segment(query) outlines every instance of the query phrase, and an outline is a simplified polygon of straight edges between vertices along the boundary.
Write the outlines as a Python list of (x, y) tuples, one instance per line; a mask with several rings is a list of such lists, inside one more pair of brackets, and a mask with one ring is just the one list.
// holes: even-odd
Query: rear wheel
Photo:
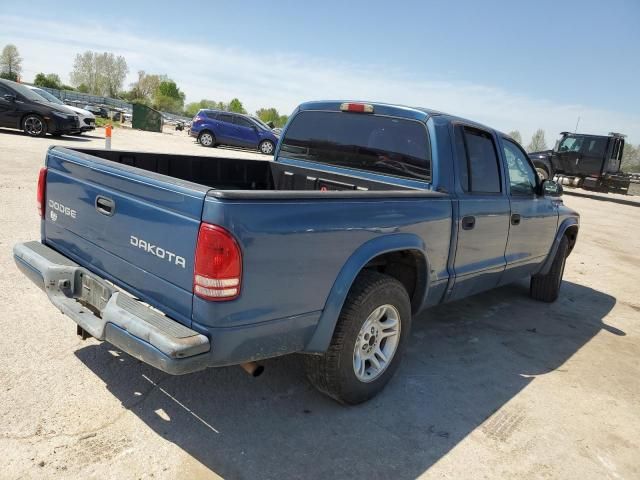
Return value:
[(398, 368), (404, 348), (409, 336), (411, 321), (411, 309), (409, 297), (403, 285), (394, 278), (375, 272), (364, 272), (357, 279), (347, 297), (339, 318), (328, 350), (322, 355), (305, 355), (305, 365), (308, 378), (316, 388), (340, 402), (347, 404), (358, 404), (371, 398), (383, 389)]
[(45, 121), (39, 115), (33, 114), (29, 114), (24, 118), (23, 123), (23, 129), (26, 134), (33, 137), (44, 137), (47, 132), (47, 127)]
[(274, 143), (272, 141), (268, 140), (263, 140), (259, 145), (259, 150), (262, 154), (269, 155), (273, 154), (275, 147)]
[(532, 276), (530, 286), (530, 296), (535, 299), (546, 302), (553, 302), (558, 298), (565, 266), (569, 245), (567, 237), (563, 236), (557, 249), (556, 254), (549, 272), (545, 275), (536, 275)]
[(198, 137), (198, 141), (202, 146), (209, 147), (213, 147), (215, 144), (215, 137), (212, 133), (208, 131), (203, 131)]

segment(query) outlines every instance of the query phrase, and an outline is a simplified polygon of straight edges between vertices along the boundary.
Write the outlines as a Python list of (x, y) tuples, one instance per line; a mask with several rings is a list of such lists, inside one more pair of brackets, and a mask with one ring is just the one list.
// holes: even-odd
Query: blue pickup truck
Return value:
[(240, 365), (257, 374), (260, 359), (302, 352), (309, 379), (318, 389), (344, 404), (366, 401), (383, 388), (397, 368), (409, 336), (412, 316), (428, 307), (468, 296), (524, 278), (531, 278), (530, 296), (549, 303), (558, 297), (566, 258), (576, 243), (580, 216), (561, 203), (561, 186), (549, 180), (541, 181), (525, 151), (511, 138), (486, 126), (436, 111), (384, 104), (327, 101), (304, 103), (294, 111), (277, 146), (274, 161), (51, 147), (39, 176), (37, 194), (41, 223), (41, 240), (17, 244), (13, 252), (18, 268), (45, 292), (53, 304), (77, 324), (78, 334), (106, 341), (146, 363), (171, 374), (183, 374), (211, 367)]

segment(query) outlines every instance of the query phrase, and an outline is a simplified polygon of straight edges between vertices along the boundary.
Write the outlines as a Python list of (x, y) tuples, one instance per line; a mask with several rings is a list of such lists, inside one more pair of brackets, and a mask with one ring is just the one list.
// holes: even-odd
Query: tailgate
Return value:
[(204, 200), (208, 187), (187, 182), (102, 159), (64, 148), (54, 147), (49, 150), (47, 157), (46, 207), (43, 234), (46, 243), (88, 269), (93, 271), (187, 325), (191, 323), (193, 269), (194, 254)]

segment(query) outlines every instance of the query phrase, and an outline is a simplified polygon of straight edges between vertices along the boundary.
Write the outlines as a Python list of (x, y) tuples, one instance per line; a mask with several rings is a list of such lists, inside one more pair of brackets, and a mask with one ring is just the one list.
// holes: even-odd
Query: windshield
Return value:
[(303, 111), (294, 118), (287, 130), (281, 146), (281, 155), (289, 157), (390, 175), (430, 181), (431, 177), (430, 164), (430, 150), (426, 126), (418, 121), (392, 117), (355, 113), (316, 111)]
[(36, 93), (42, 97), (46, 100), (50, 102), (62, 105), (65, 105), (64, 102), (47, 91), (36, 88), (31, 90)]
[(29, 88), (17, 83), (12, 83), (10, 87), (19, 93), (24, 97), (30, 100), (35, 101), (41, 102), (44, 98)]
[(267, 124), (257, 117), (253, 116), (250, 117), (250, 118), (264, 128), (268, 130), (272, 130), (271, 129)]

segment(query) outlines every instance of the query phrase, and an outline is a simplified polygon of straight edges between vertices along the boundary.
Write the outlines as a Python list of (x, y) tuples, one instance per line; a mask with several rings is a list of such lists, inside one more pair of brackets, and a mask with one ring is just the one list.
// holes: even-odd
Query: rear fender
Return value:
[[(403, 233), (383, 236), (370, 240), (358, 248), (347, 261), (340, 271), (336, 280), (330, 292), (314, 334), (303, 351), (310, 353), (320, 353), (326, 351), (330, 343), (339, 316), (347, 295), (354, 281), (360, 272), (367, 263), (379, 255), (396, 251), (409, 250), (416, 250), (422, 253), (425, 259), (424, 271), (429, 272), (425, 245), (422, 239), (416, 235)], [(425, 285), (421, 292), (415, 293), (421, 297), (415, 299), (417, 305), (422, 305), (429, 285), (429, 275), (425, 273)]]

